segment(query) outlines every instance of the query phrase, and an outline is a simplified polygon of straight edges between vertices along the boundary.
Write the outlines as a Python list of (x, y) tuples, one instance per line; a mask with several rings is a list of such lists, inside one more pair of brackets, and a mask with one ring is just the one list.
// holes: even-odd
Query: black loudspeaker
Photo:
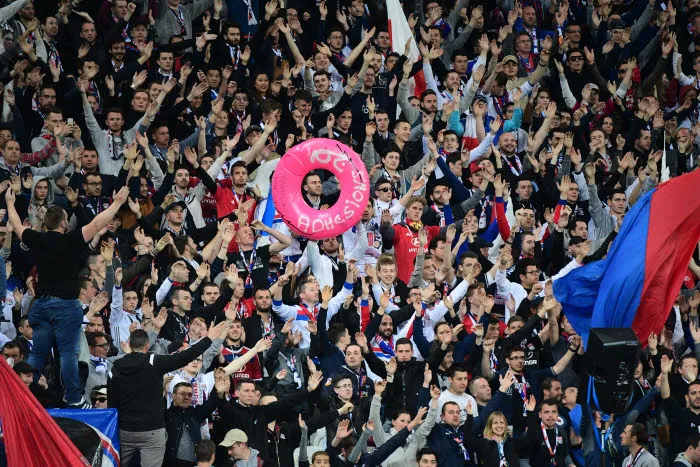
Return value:
[(597, 403), (592, 399), (588, 402), (607, 414), (621, 414), (627, 411), (633, 391), (634, 376), (639, 360), (640, 344), (634, 332), (628, 328), (594, 328), (590, 331), (586, 353), (591, 365), (590, 373), (593, 378)]

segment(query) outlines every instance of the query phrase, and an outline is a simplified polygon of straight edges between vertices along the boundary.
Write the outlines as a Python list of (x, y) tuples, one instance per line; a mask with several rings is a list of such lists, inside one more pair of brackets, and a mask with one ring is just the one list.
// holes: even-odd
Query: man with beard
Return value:
[(253, 300), (254, 308), (250, 316), (243, 319), (243, 323), (245, 339), (246, 344), (250, 346), (262, 338), (274, 338), (276, 324), (271, 314), (272, 308), (272, 297), (270, 291), (266, 288), (260, 288), (255, 290)]
[(387, 362), (395, 356), (396, 347), (395, 344), (398, 338), (394, 333), (395, 331), (392, 317), (385, 313), (388, 302), (388, 294), (383, 294), (380, 300), (380, 305), (376, 313), (365, 328), (364, 333), (368, 340), (372, 351), (376, 357), (385, 362)]
[(212, 65), (218, 68), (222, 68), (226, 66), (231, 66), (236, 74), (241, 69), (245, 74), (246, 65), (242, 62), (241, 55), (245, 53), (244, 48), (240, 45), (241, 37), (241, 28), (235, 23), (228, 23), (223, 26), (221, 33), (217, 39), (212, 43), (211, 52)]
[[(231, 324), (221, 349), (218, 356), (218, 362), (220, 366), (224, 367), (236, 359), (250, 352), (255, 352), (255, 346), (249, 347), (245, 345), (246, 336), (242, 322), (236, 318)], [(232, 374), (232, 387), (235, 387), (240, 379), (249, 379), (253, 381), (262, 381), (263, 373), (259, 354), (256, 355), (245, 365)]]
[[(249, 226), (242, 224), (236, 233), (236, 241), (239, 247), (238, 254), (229, 254), (229, 261), (234, 263), (239, 271), (240, 276), (244, 281), (246, 292), (246, 297), (252, 297), (254, 288), (268, 288), (269, 260), (270, 256), (278, 253), (291, 245), (293, 239), (277, 230), (271, 228), (256, 220)], [(258, 232), (266, 232), (278, 241), (267, 245), (258, 246), (256, 239)]]
[(105, 75), (112, 75), (111, 85), (107, 80), (108, 88), (113, 86), (118, 90), (123, 82), (131, 80), (133, 75), (138, 72), (139, 68), (150, 59), (150, 54), (153, 46), (141, 48), (141, 54), (137, 61), (126, 60), (126, 43), (122, 36), (113, 40), (109, 46), (110, 59), (105, 63), (102, 64), (101, 69), (104, 70)]

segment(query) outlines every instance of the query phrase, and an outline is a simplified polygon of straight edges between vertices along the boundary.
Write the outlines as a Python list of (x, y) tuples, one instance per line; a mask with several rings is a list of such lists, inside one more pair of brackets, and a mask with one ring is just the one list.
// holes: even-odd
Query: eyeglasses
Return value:
[(106, 403), (108, 399), (105, 397), (98, 397), (97, 399), (96, 397), (96, 402), (102, 403)]
[(382, 188), (377, 189), (377, 191), (383, 192), (387, 193), (385, 192), (390, 192), (391, 190), (391, 188), (385, 187), (383, 188)]
[(573, 56), (569, 57), (569, 60), (572, 61), (576, 62), (581, 61), (583, 60), (583, 56), (579, 56), (581, 55), (577, 56)]
[(535, 275), (533, 276), (538, 276), (540, 274), (540, 270), (538, 269), (535, 270), (527, 271), (526, 274)]

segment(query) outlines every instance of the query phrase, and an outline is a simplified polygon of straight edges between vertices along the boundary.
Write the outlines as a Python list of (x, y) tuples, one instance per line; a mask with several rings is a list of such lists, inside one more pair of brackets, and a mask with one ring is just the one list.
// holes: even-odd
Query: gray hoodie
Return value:
[(683, 452), (680, 452), (674, 460), (674, 465), (678, 464), (689, 467), (694, 467), (694, 464), (687, 459), (685, 457)]
[[(30, 201), (28, 211), (28, 217), (33, 226), (38, 220), (37, 215), (38, 207), (42, 206), (48, 209), (50, 207), (54, 205), (54, 190), (51, 181), (48, 177), (41, 175), (33, 176)], [(46, 197), (41, 204), (35, 197), (35, 188), (40, 181), (48, 181), (48, 189)]]
[(258, 467), (258, 459), (259, 451), (250, 447), (251, 455), (247, 460), (239, 460), (235, 462), (235, 467)]

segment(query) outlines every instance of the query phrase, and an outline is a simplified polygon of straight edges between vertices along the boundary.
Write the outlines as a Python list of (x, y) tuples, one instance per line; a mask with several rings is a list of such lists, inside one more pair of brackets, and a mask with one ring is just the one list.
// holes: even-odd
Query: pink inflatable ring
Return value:
[[(323, 138), (315, 138), (293, 147), (281, 158), (275, 170), (272, 181), (272, 193), (276, 209), (284, 221), (292, 231), (313, 241), (339, 235), (353, 227), (360, 219), (370, 197), (369, 177), (361, 159), (351, 148), (337, 141)], [(334, 205), (325, 210), (315, 210), (305, 202), (302, 195), (302, 182), (307, 173), (316, 169), (324, 169), (330, 171), (338, 179), (340, 187), (340, 197)]]

